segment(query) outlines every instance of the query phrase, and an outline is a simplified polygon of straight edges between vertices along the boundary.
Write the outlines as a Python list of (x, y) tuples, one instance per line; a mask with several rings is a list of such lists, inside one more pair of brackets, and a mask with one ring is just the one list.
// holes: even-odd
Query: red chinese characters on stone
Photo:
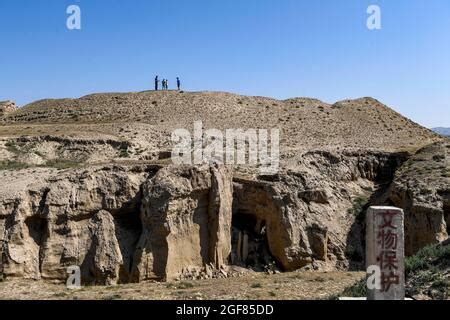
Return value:
[(390, 290), (391, 285), (397, 285), (400, 283), (400, 279), (399, 275), (398, 275), (393, 272), (388, 273), (382, 272), (381, 278), (382, 292), (386, 292)]
[(398, 239), (397, 228), (393, 223), (395, 217), (399, 213), (391, 211), (386, 211), (378, 214), (382, 216), (382, 220), (379, 226), (379, 231), (377, 235), (378, 244), (380, 245), (381, 251), (377, 259), (379, 263), (379, 266), (382, 272), (381, 276), (382, 292), (388, 292), (392, 285), (398, 285), (400, 281), (400, 277), (396, 272), (399, 267), (399, 263), (397, 257)]

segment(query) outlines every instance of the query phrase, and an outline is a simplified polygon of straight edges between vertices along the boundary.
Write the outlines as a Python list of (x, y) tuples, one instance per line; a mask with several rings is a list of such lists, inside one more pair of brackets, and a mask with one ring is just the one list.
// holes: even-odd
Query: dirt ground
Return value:
[(26, 280), (7, 280), (0, 282), (0, 300), (146, 300), (266, 300), (309, 300), (328, 299), (332, 296), (340, 293), (345, 288), (363, 278), (365, 274), (361, 272), (296, 272), (271, 275), (261, 273), (248, 275), (237, 278), (169, 282), (165, 283), (150, 282), (112, 286), (84, 287), (78, 290), (69, 290), (62, 284), (54, 284), (42, 281)]

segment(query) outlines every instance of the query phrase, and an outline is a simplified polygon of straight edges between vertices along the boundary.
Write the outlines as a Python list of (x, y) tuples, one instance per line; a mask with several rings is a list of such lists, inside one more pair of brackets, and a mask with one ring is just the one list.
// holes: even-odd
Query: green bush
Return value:
[(129, 157), (130, 153), (129, 155), (128, 147), (124, 147), (120, 149), (119, 153), (119, 157), (121, 158), (125, 158)]
[(194, 287), (194, 286), (191, 282), (187, 282), (183, 281), (181, 282), (177, 285), (178, 290), (179, 289), (189, 289)]
[(24, 169), (30, 167), (25, 163), (14, 161), (0, 161), (0, 170), (19, 170)]
[[(433, 298), (442, 299), (447, 299), (449, 295), (449, 280), (444, 277), (445, 270), (448, 270), (450, 263), (450, 245), (432, 245), (422, 248), (416, 255), (405, 258), (405, 267), (406, 279), (410, 285), (409, 294), (415, 294), (421, 292), (422, 289), (429, 285), (434, 289)], [(339, 296), (356, 297), (365, 297), (367, 294), (366, 279), (363, 279), (353, 285), (346, 288), (343, 292), (336, 296), (331, 297), (330, 299), (334, 299)]]
[(446, 260), (450, 260), (450, 245), (445, 246), (439, 245), (431, 245), (421, 249), (416, 255), (406, 258), (405, 263), (405, 270), (407, 274), (412, 273), (419, 270), (423, 270), (430, 269), (441, 263), (445, 263)]
[(5, 143), (5, 146), (9, 152), (16, 154), (20, 153), (19, 147), (15, 141), (9, 141)]
[(54, 160), (49, 160), (44, 164), (46, 165), (41, 165), (41, 167), (47, 167), (56, 168), (60, 170), (64, 169), (75, 168), (80, 166), (81, 165), (79, 162), (71, 161), (73, 160), (61, 159), (52, 159)]
[(0, 161), (0, 170), (18, 170), (35, 167), (41, 167), (43, 168), (48, 167), (60, 169), (64, 169), (75, 168), (80, 167), (82, 163), (70, 160), (64, 159), (54, 159), (52, 160), (48, 160), (45, 164), (39, 165), (31, 165), (24, 163), (16, 161)]
[(363, 219), (365, 217), (366, 207), (369, 202), (369, 200), (367, 197), (363, 196), (359, 196), (353, 201), (353, 205), (352, 208), (349, 208), (348, 211), (349, 214), (352, 214), (361, 219)]
[(366, 281), (367, 283), (366, 277), (355, 284), (344, 289), (344, 290), (340, 295), (340, 296), (347, 297), (366, 297), (367, 295), (367, 286)]

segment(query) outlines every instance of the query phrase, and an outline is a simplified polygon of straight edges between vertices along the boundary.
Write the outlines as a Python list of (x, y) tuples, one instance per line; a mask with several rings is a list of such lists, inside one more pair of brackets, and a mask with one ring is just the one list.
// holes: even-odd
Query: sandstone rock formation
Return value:
[[(282, 101), (260, 97), (245, 97), (224, 93), (202, 93), (144, 92), (140, 93), (91, 95), (79, 99), (43, 100), (0, 116), (0, 276), (60, 280), (66, 279), (66, 267), (80, 265), (83, 283), (108, 284), (171, 279), (194, 274), (201, 268), (209, 278), (219, 273), (227, 277), (227, 264), (258, 270), (294, 270), (305, 267), (324, 270), (362, 268), (364, 259), (364, 211), (370, 204), (389, 204), (402, 207), (405, 211), (407, 253), (413, 253), (423, 246), (447, 239), (449, 222), (449, 172), (448, 141), (413, 123), (371, 98), (343, 101), (330, 105), (313, 99), (299, 98)], [(261, 174), (257, 167), (240, 165), (230, 166), (215, 164), (173, 166), (170, 160), (171, 130), (181, 128), (190, 129), (195, 120), (202, 120), (205, 128), (280, 128), (280, 170), (276, 175)]]
[(67, 171), (62, 175), (45, 169), (37, 181), (21, 181), (16, 176), (3, 177), (10, 180), (10, 193), (2, 199), (0, 210), (1, 270), (3, 276), (63, 280), (66, 276), (66, 267), (73, 265), (81, 267), (83, 281), (87, 283), (113, 283), (178, 277), (186, 267), (202, 267), (208, 263), (218, 268), (226, 264), (231, 249), (230, 236), (232, 209), (232, 175), (224, 166), (203, 167), (163, 168), (138, 166), (130, 168), (106, 166), (87, 170)]
[[(320, 154), (309, 154), (305, 160), (303, 173), (287, 171), (263, 180), (232, 179), (231, 171), (222, 166), (180, 167), (126, 167), (109, 166), (86, 170), (69, 170), (61, 174), (46, 170), (38, 180), (26, 185), (17, 176), (4, 174), (5, 180), (10, 180), (13, 194), (3, 198), (0, 214), (3, 248), (3, 275), (8, 276), (53, 279), (65, 279), (65, 267), (80, 264), (84, 281), (91, 283), (109, 283), (176, 278), (188, 267), (201, 267), (212, 264), (217, 269), (228, 263), (231, 250), (231, 227), (235, 222), (238, 229), (240, 220), (250, 217), (255, 221), (254, 225), (241, 227), (245, 232), (260, 232), (264, 226), (268, 245), (267, 252), (284, 270), (294, 270), (316, 261), (328, 263), (337, 268), (347, 268), (346, 248), (356, 217), (345, 210), (353, 203), (349, 191), (364, 193), (364, 188), (386, 178), (401, 161), (401, 157), (384, 154), (365, 155), (359, 154)], [(319, 166), (325, 177), (321, 178), (305, 171)], [(354, 243), (355, 249), (362, 253), (362, 243)]]
[[(23, 177), (3, 172), (1, 180), (8, 184), (9, 189), (7, 193), (3, 193), (0, 209), (0, 234), (2, 258), (0, 269), (5, 276), (39, 279), (66, 279), (66, 266), (80, 266), (83, 279), (86, 283), (113, 283), (119, 281), (128, 281), (135, 244), (139, 237), (141, 227), (139, 217), (140, 185), (156, 169), (142, 167), (124, 168), (112, 166), (91, 168), (86, 170), (69, 170), (62, 173), (55, 170), (41, 169), (37, 172), (25, 171)], [(31, 173), (35, 179), (27, 178)]]
[(425, 147), (407, 161), (397, 173), (388, 193), (390, 201), (395, 205), (405, 210), (405, 251), (407, 255), (415, 254), (419, 249), (428, 245), (438, 243), (448, 239), (450, 231), (450, 143), (438, 143)]
[(211, 264), (217, 268), (227, 264), (227, 259), (230, 253), (230, 232), (232, 212), (232, 175), (224, 166), (205, 167), (169, 167), (162, 169), (151, 179), (144, 183), (142, 208), (143, 232), (138, 244), (135, 273), (138, 280), (153, 278), (165, 279), (179, 276), (186, 267), (201, 267)]

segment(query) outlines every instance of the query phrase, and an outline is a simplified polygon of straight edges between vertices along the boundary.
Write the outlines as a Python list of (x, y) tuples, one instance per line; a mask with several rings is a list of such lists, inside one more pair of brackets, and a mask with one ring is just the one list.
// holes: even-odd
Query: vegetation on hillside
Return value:
[[(406, 295), (410, 297), (420, 296), (426, 296), (432, 299), (441, 300), (450, 299), (450, 242), (441, 244), (427, 246), (419, 251), (416, 255), (406, 258), (405, 262), (406, 284)], [(362, 279), (353, 285), (345, 289), (339, 296), (352, 297), (364, 297), (367, 295), (366, 284), (366, 279)]]

